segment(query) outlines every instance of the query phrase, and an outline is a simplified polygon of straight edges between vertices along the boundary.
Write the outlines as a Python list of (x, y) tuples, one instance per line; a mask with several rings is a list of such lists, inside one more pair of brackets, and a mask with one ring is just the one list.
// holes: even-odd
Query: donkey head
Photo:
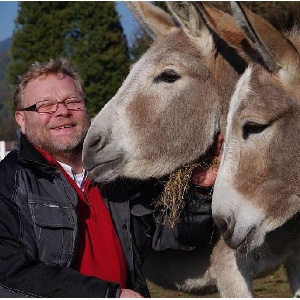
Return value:
[(187, 2), (167, 2), (173, 16), (147, 2), (137, 1), (130, 5), (132, 12), (155, 40), (151, 47), (133, 66), (128, 76), (115, 96), (110, 100), (93, 121), (84, 143), (84, 165), (96, 181), (110, 181), (121, 176), (143, 179), (151, 177), (160, 177), (170, 173), (182, 165), (196, 160), (207, 152), (213, 143), (216, 133), (224, 130), (229, 99), (239, 75), (243, 72), (246, 66), (245, 60), (239, 53), (244, 53), (245, 38), (240, 29), (236, 26), (232, 17), (209, 6)]
[(285, 34), (279, 32), (267, 22), (238, 3), (233, 3), (232, 8), (237, 22), (253, 42), (260, 53), (262, 58), (262, 64), (250, 65), (238, 82), (236, 89), (231, 101), (228, 116), (222, 161), (215, 186), (213, 198), (213, 216), (229, 246), (237, 248), (242, 252), (256, 248), (264, 242), (265, 234), (279, 227), (300, 211), (300, 178), (299, 174), (300, 162), (300, 142), (298, 136), (300, 128), (300, 58), (298, 52), (300, 44), (299, 31), (293, 30)]

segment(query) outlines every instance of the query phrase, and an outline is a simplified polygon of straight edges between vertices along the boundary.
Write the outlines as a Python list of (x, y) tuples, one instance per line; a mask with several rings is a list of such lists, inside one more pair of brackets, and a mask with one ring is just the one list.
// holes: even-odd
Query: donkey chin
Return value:
[(245, 210), (240, 210), (230, 217), (228, 215), (220, 220), (220, 216), (215, 216), (214, 219), (219, 228), (226, 243), (231, 249), (236, 249), (239, 254), (244, 255), (254, 252), (265, 246), (266, 240), (272, 236), (276, 238), (280, 232), (285, 232), (289, 227), (288, 223), (293, 223), (299, 220), (300, 213), (297, 213), (289, 218), (284, 217), (275, 219), (273, 218), (268, 218), (265, 214), (253, 207), (251, 211), (249, 207)]
[(243, 236), (239, 235), (239, 236), (234, 235), (231, 239), (225, 240), (228, 245), (229, 246), (234, 249), (236, 249), (239, 254), (245, 255), (261, 247), (265, 240), (266, 232), (261, 226), (259, 227), (255, 227), (250, 230), (247, 234)]

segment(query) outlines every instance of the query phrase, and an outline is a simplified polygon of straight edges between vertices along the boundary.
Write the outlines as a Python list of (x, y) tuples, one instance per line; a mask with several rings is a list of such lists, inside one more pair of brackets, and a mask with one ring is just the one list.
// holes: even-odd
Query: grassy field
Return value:
[[(285, 272), (282, 268), (272, 275), (262, 278), (254, 280), (254, 291), (255, 297), (262, 298), (288, 298), (292, 296)], [(177, 291), (167, 290), (161, 288), (157, 286), (151, 282), (148, 283), (152, 298), (193, 298), (197, 297), (202, 298), (218, 298), (220, 294), (214, 294), (201, 296), (188, 294)]]

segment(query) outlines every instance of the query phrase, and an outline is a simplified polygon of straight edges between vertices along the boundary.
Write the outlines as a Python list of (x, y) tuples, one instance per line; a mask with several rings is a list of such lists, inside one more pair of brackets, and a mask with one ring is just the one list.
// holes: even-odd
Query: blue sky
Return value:
[[(14, 27), (14, 19), (17, 17), (18, 3), (17, 1), (4, 1), (0, 0), (0, 42), (12, 36), (13, 31)], [(124, 2), (117, 1), (117, 9), (121, 17), (121, 23), (124, 29), (126, 35), (130, 43), (133, 39), (133, 32), (137, 26), (137, 23), (134, 18), (128, 10)]]
[(0, 41), (1, 41), (10, 37), (11, 37), (13, 31), (14, 25), (14, 19), (16, 18), (17, 14), (18, 2), (16, 1), (0, 1)]

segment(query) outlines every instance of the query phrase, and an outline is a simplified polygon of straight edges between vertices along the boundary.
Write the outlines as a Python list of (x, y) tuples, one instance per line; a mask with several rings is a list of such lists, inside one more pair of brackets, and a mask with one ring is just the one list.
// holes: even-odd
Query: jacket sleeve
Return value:
[[(0, 297), (54, 297), (65, 298), (70, 297), (74, 298), (97, 297), (118, 297), (120, 293), (119, 285), (117, 284), (100, 280), (94, 277), (88, 277), (70, 268), (53, 265), (47, 265), (39, 260), (38, 251), (35, 250), (35, 239), (39, 237), (35, 235), (31, 218), (25, 217), (19, 208), (20, 203), (17, 205), (13, 200), (13, 195), (15, 191), (15, 176), (11, 169), (4, 164), (0, 164), (0, 180), (1, 184), (0, 193)], [(29, 249), (28, 244), (24, 243), (24, 238), (32, 241), (33, 248)], [(25, 234), (20, 234), (25, 227), (27, 228)]]
[(0, 282), (1, 287), (0, 292), (0, 297), (2, 297), (1, 290), (6, 298), (8, 293), (14, 294), (17, 293), (19, 297), (23, 295), (38, 297), (95, 297), (116, 297), (119, 292), (119, 288), (118, 284), (103, 281), (93, 277), (87, 277), (72, 269), (66, 267), (52, 266), (47, 265), (28, 254), (25, 247), (19, 239), (19, 228), (23, 224), (19, 222), (17, 212), (9, 205), (5, 205), (1, 198), (0, 211)]
[(157, 212), (155, 224), (156, 223), (152, 241), (152, 248), (155, 250), (160, 251), (168, 249), (183, 250), (187, 251), (192, 250), (202, 245), (207, 245), (210, 241), (214, 227), (211, 211), (211, 196), (203, 195), (191, 190), (186, 197), (185, 201), (185, 205), (178, 219), (173, 226), (171, 226), (168, 211), (163, 215)]
[[(185, 205), (174, 227), (170, 225), (170, 220), (168, 212), (163, 214), (152, 205), (157, 201), (163, 188), (162, 184), (153, 180), (141, 183), (131, 191), (132, 215), (138, 215), (148, 222), (150, 230), (146, 231), (147, 236), (151, 231), (152, 240), (151, 244), (153, 249), (159, 251), (170, 249), (183, 250), (187, 251), (195, 249), (195, 247), (207, 244), (210, 240), (214, 225), (211, 210), (211, 196), (203, 195), (199, 193), (191, 186), (186, 195), (185, 201)], [(139, 214), (135, 213), (139, 207)], [(149, 216), (151, 212), (151, 223)]]

